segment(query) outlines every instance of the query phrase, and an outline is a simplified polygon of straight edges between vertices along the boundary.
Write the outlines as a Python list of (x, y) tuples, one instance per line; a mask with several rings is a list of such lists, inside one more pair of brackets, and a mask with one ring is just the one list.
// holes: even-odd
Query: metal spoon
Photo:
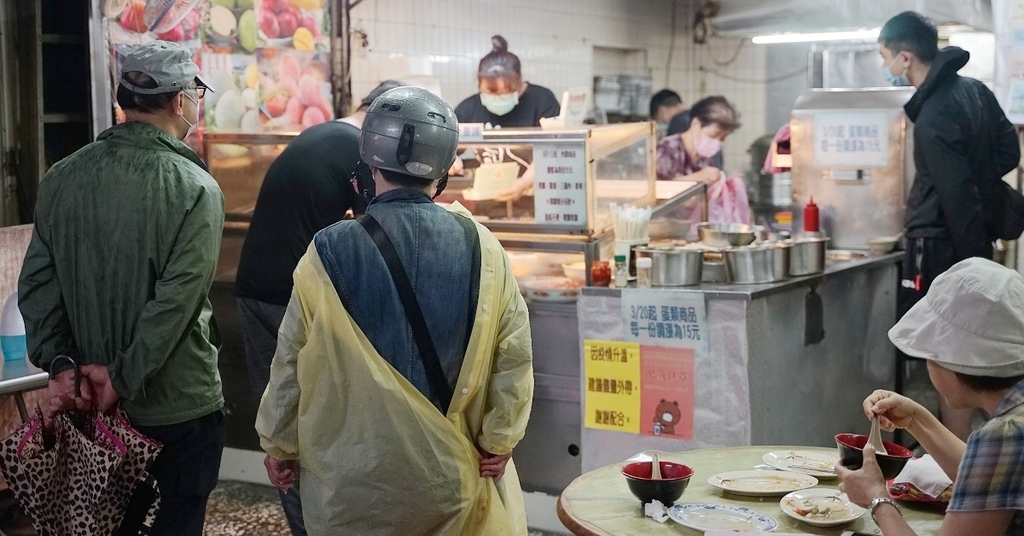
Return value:
[(652, 480), (659, 480), (663, 479), (660, 469), (660, 464), (659, 459), (657, 453), (652, 453)]
[(888, 455), (880, 435), (879, 419), (877, 415), (872, 419), (872, 423), (868, 440), (871, 445), (875, 448), (876, 452), (883, 455)]

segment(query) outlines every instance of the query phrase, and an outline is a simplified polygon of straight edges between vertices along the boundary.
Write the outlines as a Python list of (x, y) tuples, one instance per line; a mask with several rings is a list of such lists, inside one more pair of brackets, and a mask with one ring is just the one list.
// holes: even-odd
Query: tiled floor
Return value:
[[(222, 481), (211, 495), (208, 505), (204, 535), (209, 536), (286, 536), (290, 534), (284, 515), (279, 503), (276, 490), (269, 486), (233, 481)], [(0, 494), (0, 536), (36, 536), (35, 532), (11, 498)], [(553, 533), (531, 529), (530, 536), (557, 536)]]

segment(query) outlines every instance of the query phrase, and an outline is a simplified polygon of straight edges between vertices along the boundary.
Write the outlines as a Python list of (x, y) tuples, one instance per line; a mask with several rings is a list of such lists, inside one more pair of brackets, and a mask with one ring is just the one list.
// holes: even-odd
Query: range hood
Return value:
[(938, 25), (952, 24), (965, 25), (977, 30), (992, 32), (993, 28), (991, 0), (782, 0), (762, 1), (740, 0), (712, 0), (719, 5), (718, 13), (709, 21), (717, 34), (726, 37), (743, 38), (776, 33), (801, 33), (847, 31), (881, 27), (889, 18), (903, 11), (916, 11), (930, 18)]

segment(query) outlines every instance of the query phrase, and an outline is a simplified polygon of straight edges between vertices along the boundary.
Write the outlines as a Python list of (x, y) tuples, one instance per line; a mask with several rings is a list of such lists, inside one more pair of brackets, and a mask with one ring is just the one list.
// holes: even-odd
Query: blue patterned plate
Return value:
[(672, 506), (668, 511), (669, 517), (679, 524), (701, 531), (774, 531), (778, 526), (778, 522), (770, 516), (746, 507), (730, 505), (699, 503), (683, 503)]

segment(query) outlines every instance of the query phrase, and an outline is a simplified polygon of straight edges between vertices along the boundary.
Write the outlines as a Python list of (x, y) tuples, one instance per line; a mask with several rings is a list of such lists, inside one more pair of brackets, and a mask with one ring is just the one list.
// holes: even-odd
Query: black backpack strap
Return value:
[(409, 277), (391, 240), (377, 221), (371, 215), (365, 214), (357, 219), (373, 240), (384, 259), (403, 305), (406, 316), (411, 325), (414, 338), (422, 356), (431, 393), (441, 402), (441, 414), (446, 414), (453, 395), (453, 390), (446, 379), (435, 347)]
[(469, 297), (465, 338), (462, 348), (464, 353), (468, 347), (475, 322), (475, 315), (479, 297), (481, 262), (481, 250), (479, 234), (474, 223), (468, 218), (451, 213), (463, 229), (470, 248), (470, 254), (471, 264), (470, 268)]

